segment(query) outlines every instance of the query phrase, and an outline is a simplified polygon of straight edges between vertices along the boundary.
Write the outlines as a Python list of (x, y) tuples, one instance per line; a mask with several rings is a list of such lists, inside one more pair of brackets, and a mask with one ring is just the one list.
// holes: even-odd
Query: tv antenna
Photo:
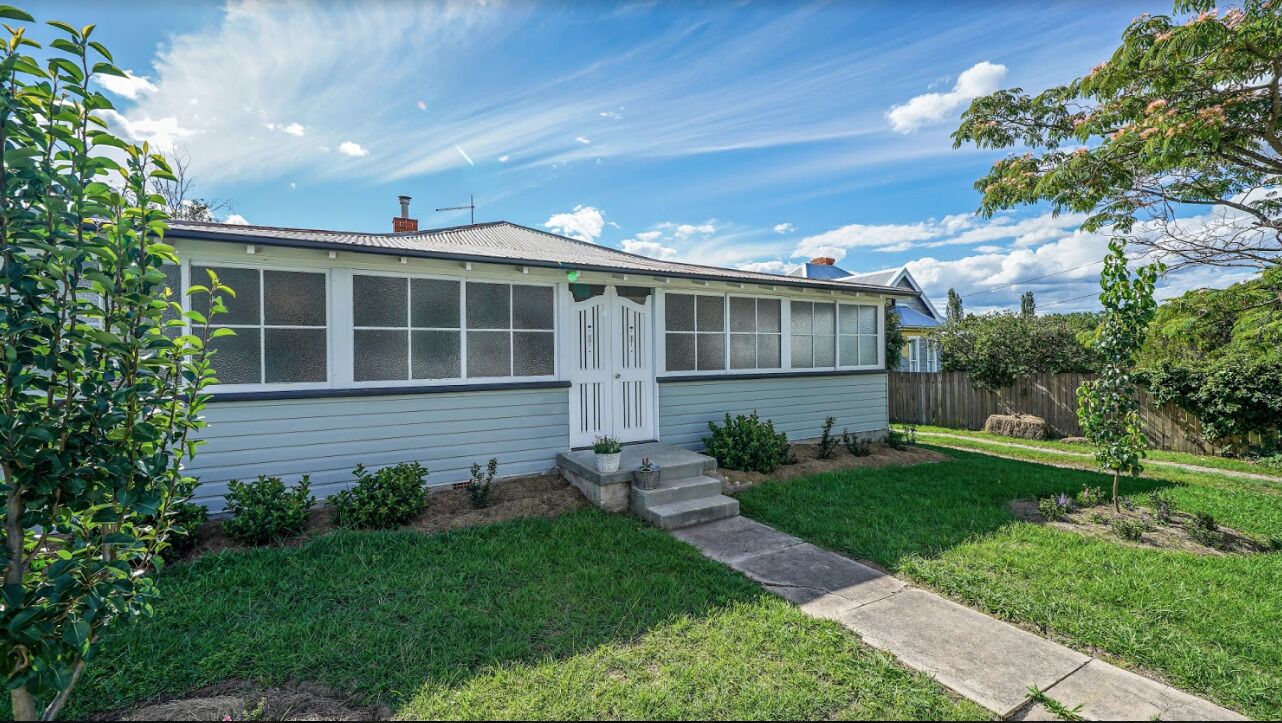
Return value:
[(475, 223), (475, 207), (473, 194), (469, 194), (469, 204), (461, 206), (438, 208), (435, 210), (438, 212), (467, 209), (470, 213), (470, 222), (473, 226)]

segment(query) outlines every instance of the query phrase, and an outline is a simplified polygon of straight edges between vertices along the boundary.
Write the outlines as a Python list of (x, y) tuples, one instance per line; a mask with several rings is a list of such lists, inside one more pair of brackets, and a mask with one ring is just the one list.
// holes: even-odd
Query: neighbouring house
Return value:
[(601, 434), (628, 442), (659, 441), (697, 451), (710, 421), (755, 410), (797, 440), (816, 437), (826, 416), (837, 418), (837, 427), (876, 437), (889, 427), (882, 319), (886, 298), (911, 298), (915, 292), (878, 283), (790, 277), (652, 259), (501, 221), (419, 231), (405, 199), (389, 234), (173, 221), (166, 236), (183, 262), (171, 271), (171, 286), (182, 289), (207, 280), (210, 269), (237, 292), (216, 324), (236, 331), (214, 341), (218, 384), (212, 388), (202, 446), (189, 471), (202, 482), (195, 499), (218, 510), (229, 480), (272, 474), (293, 482), (308, 474), (319, 497), (349, 485), (356, 464), (372, 468), (414, 459), (428, 467), (433, 485), (468, 479), (470, 464), (497, 457), (504, 476), (545, 472), (557, 464), (557, 454), (589, 445)]
[(910, 292), (905, 296), (896, 297), (891, 311), (898, 316), (906, 339), (897, 370), (911, 372), (936, 372), (941, 370), (939, 344), (929, 337), (932, 330), (943, 325), (943, 317), (936, 309), (907, 267), (864, 273), (851, 273), (835, 265), (835, 258), (820, 257), (803, 264), (789, 275), (805, 278), (829, 280), (895, 288)]

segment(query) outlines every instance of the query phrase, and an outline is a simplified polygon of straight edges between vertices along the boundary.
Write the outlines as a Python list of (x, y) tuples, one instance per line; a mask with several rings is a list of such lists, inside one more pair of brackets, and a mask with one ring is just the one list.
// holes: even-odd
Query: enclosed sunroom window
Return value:
[(790, 324), (791, 364), (792, 368), (822, 368), (836, 366), (834, 341), (836, 304), (805, 301), (790, 301)]
[(730, 322), (730, 367), (734, 369), (773, 369), (781, 367), (781, 305), (779, 300), (731, 296), (729, 300)]
[(691, 371), (695, 370), (712, 371), (725, 369), (726, 340), (725, 297), (716, 295), (665, 294), (665, 348), (666, 368), (670, 371)]

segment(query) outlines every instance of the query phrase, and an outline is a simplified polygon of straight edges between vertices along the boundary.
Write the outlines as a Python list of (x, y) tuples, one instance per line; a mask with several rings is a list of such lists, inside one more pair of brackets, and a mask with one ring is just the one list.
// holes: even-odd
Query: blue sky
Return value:
[[(96, 35), (135, 78), (108, 86), (119, 111), (111, 120), (121, 133), (190, 155), (199, 195), (231, 201), (230, 214), (254, 224), (387, 231), (400, 193), (414, 196), (412, 213), (424, 228), (466, 223), (466, 212), (435, 213), (476, 195), (478, 221), (504, 219), (638, 252), (694, 262), (782, 271), (812, 255), (831, 254), (853, 272), (909, 265), (937, 300), (950, 285), (967, 294), (970, 309), (1010, 306), (1024, 289), (1034, 289), (1047, 312), (1090, 308), (1105, 239), (1075, 232), (1078, 220), (1028, 208), (987, 221), (972, 215), (979, 199), (971, 184), (999, 154), (952, 147), (949, 136), (970, 97), (1013, 85), (1034, 90), (1073, 79), (1108, 57), (1131, 17), (1170, 10), (1164, 3), (636, 3), (490, 2), (426, 5), (404, 2), (40, 3), (40, 18), (98, 24)], [(1193, 271), (1167, 280), (1165, 293), (1234, 280), (1241, 275)], [(1009, 285), (1051, 272), (1057, 275), (1028, 284)]]

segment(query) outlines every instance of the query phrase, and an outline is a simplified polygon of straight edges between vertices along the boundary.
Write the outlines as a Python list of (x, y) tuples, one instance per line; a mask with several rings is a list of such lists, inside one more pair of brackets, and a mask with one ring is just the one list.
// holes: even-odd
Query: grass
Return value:
[[(1275, 468), (1241, 459), (1159, 450), (1150, 450), (1147, 458), (1153, 461), (1192, 465), (1207, 468), (1251, 473), (1275, 477), (1282, 481), (1282, 469)], [(930, 426), (920, 426), (917, 433), (924, 438), (928, 437), (932, 434), (939, 435), (961, 436), (982, 440), (987, 440), (1033, 446), (1055, 451), (1074, 452), (1078, 454), (1091, 454), (1091, 447), (1079, 444), (1069, 444), (1056, 440), (1029, 440), (1012, 438), (979, 431)]]
[[(1081, 650), (1102, 653), (1120, 663), (1153, 671), (1181, 688), (1262, 719), (1282, 716), (1282, 647), (1277, 644), (1282, 625), (1282, 553), (1241, 556), (1210, 556), (1129, 546), (1016, 520), (1008, 511), (1009, 500), (1075, 492), (1085, 485), (1111, 487), (1111, 479), (1097, 473), (942, 449), (952, 460), (937, 464), (846, 471), (756, 487), (739, 494), (743, 513), (824, 547), (875, 562), (970, 605), (1064, 641)], [(1264, 540), (1282, 538), (1282, 493), (1270, 482), (1152, 467), (1149, 477), (1123, 481), (1123, 493), (1139, 497), (1159, 489), (1174, 498), (1181, 511), (1209, 511), (1222, 523)], [(1026, 455), (1038, 461), (1065, 461), (1052, 451), (1028, 451), (992, 446), (996, 455)]]
[(960, 719), (988, 716), (981, 708), (953, 698), (926, 676), (905, 670), (834, 623), (807, 618), (795, 608), (667, 535), (626, 518), (586, 509), (551, 520), (525, 520), (437, 535), (408, 532), (339, 532), (311, 540), (299, 547), (223, 553), (173, 567), (162, 576), (157, 615), (108, 640), (73, 699), (67, 717), (82, 717), (237, 677), (269, 685), (298, 680), (320, 683), (369, 703), (385, 704), (403, 718), (581, 718)]

